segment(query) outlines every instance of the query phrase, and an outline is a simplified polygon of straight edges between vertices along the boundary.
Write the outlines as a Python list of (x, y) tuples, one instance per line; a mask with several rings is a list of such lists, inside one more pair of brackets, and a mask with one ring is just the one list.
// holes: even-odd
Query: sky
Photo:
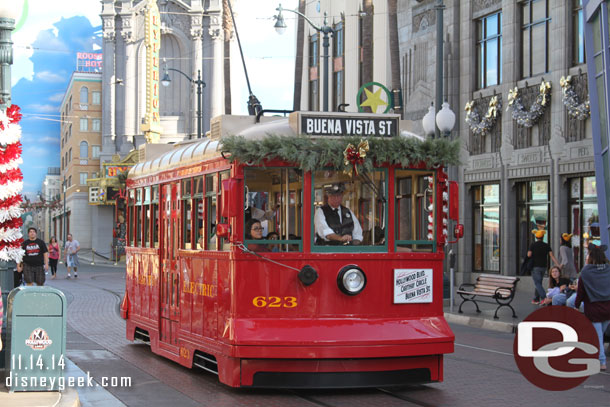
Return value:
[[(31, 200), (36, 200), (48, 167), (60, 167), (60, 139), (59, 108), (72, 73), (76, 68), (76, 52), (101, 52), (101, 4), (99, 0), (10, 0), (24, 6), (12, 36), (14, 55), (12, 70), (12, 103), (20, 106), (24, 115), (21, 122), (22, 130), (24, 188), (23, 194)], [(296, 16), (285, 12), (285, 20), (288, 28), (282, 36), (275, 32), (273, 16), (280, 0), (233, 0), (237, 28), (239, 32), (253, 93), (257, 96), (264, 108), (273, 109), (290, 109), (292, 105), (294, 76), (294, 64), (296, 29)], [(232, 63), (232, 109), (234, 114), (247, 114), (248, 91), (240, 59)], [(297, 0), (281, 0), (283, 8), (297, 8)]]

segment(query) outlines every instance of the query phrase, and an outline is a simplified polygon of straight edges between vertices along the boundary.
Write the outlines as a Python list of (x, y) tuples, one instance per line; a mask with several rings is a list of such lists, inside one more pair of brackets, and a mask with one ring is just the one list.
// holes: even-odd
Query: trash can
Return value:
[(65, 363), (67, 303), (64, 294), (55, 288), (44, 286), (38, 287), (18, 287), (11, 291), (8, 297), (7, 312), (7, 341), (5, 361), (6, 371), (6, 384), (10, 391), (58, 391), (63, 385)]

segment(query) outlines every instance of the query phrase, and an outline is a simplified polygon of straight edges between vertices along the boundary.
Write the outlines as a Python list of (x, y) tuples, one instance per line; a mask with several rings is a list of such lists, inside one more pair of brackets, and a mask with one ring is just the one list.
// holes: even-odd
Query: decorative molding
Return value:
[(108, 42), (114, 42), (116, 37), (116, 34), (114, 30), (110, 31), (110, 30), (108, 31), (104, 30), (103, 33), (103, 39)]
[(511, 179), (516, 178), (527, 178), (534, 177), (549, 176), (550, 172), (549, 165), (539, 163), (535, 166), (513, 167), (508, 169), (507, 178)]
[(473, 183), (495, 181), (499, 181), (501, 177), (501, 173), (498, 169), (494, 171), (464, 171), (464, 183)]
[(202, 22), (202, 20), (200, 16), (191, 16), (190, 23), (191, 24), (190, 33), (192, 40), (201, 40), (203, 35)]
[(223, 30), (219, 27), (210, 27), (208, 31), (209, 34), (212, 40), (214, 41), (223, 39)]
[(491, 157), (487, 157), (472, 159), (471, 157), (470, 162), (470, 168), (475, 171), (480, 170), (489, 169), (493, 169), (494, 167), (494, 160), (493, 156), (489, 156)]
[(574, 176), (581, 173), (590, 173), (595, 172), (595, 164), (591, 156), (590, 159), (585, 161), (565, 162), (560, 163), (558, 168), (559, 174), (566, 175)]
[(493, 7), (500, 5), (501, 5), (502, 1), (503, 0), (474, 0), (472, 3), (472, 9), (473, 13), (477, 13), (487, 9)]
[(590, 146), (579, 146), (577, 147), (573, 147), (569, 149), (569, 158), (570, 160), (579, 159), (584, 159), (588, 158), (592, 160), (593, 156)]
[(412, 20), (413, 34), (418, 32), (427, 30), (430, 26), (434, 26), (436, 23), (436, 14), (434, 9), (429, 9), (417, 14), (413, 14)]

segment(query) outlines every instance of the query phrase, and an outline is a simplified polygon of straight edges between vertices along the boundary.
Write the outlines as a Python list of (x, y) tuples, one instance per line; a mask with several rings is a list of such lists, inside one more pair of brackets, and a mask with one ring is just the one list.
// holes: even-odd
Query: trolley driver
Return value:
[(351, 210), (342, 205), (343, 195), (345, 188), (344, 183), (335, 183), (325, 186), (324, 190), (327, 196), (327, 204), (315, 210), (314, 222), (316, 234), (316, 244), (321, 245), (344, 245), (351, 244), (356, 245), (360, 244), (363, 238), (363, 233), (360, 223)]

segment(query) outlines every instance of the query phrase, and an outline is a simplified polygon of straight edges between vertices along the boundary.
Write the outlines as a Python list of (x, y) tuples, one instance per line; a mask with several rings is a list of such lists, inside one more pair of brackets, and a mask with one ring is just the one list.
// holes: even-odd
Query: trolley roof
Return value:
[[(401, 136), (422, 139), (419, 135), (405, 131), (398, 132), (398, 115), (363, 115), (351, 113), (295, 112), (288, 117), (260, 117), (258, 124), (254, 116), (223, 115), (212, 119), (210, 136), (203, 139), (190, 140), (170, 145), (146, 145), (142, 147), (141, 157), (149, 155), (153, 157), (135, 165), (129, 172), (129, 178), (136, 178), (173, 169), (182, 166), (186, 166), (220, 156), (223, 137), (234, 135), (240, 136), (251, 140), (259, 140), (270, 134), (291, 137), (307, 132), (300, 122), (307, 116), (314, 115), (322, 120), (337, 121), (342, 120), (343, 127), (347, 121), (392, 119), (395, 124), (395, 133)], [(334, 135), (330, 133), (326, 135)]]

